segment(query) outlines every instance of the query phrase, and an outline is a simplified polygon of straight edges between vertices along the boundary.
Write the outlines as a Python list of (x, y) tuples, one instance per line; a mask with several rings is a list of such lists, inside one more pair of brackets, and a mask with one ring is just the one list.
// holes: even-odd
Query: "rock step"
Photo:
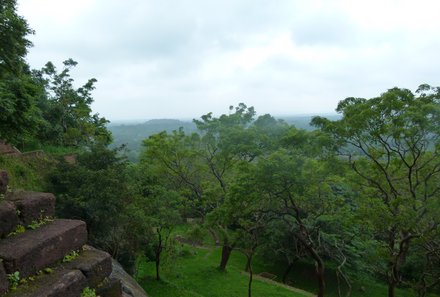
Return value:
[(0, 238), (3, 238), (15, 229), (19, 222), (19, 219), (17, 215), (17, 211), (15, 205), (11, 202), (3, 200), (4, 201), (0, 201)]
[(87, 285), (87, 280), (83, 273), (79, 270), (68, 270), (61, 269), (53, 271), (53, 273), (37, 276), (34, 281), (29, 281), (25, 284), (21, 285), (15, 290), (8, 293), (4, 297), (75, 297), (80, 297), (83, 290)]
[(22, 225), (27, 226), (33, 222), (33, 221), (37, 221), (47, 216), (51, 217), (54, 216), (55, 208), (55, 196), (50, 193), (46, 193), (26, 191), (15, 191), (11, 192), (7, 192), (5, 195), (6, 200), (12, 202), (15, 206), (17, 210), (17, 214)]
[(121, 280), (112, 278), (107, 278), (100, 284), (96, 290), (96, 292), (97, 296), (104, 297), (121, 297), (123, 296), (122, 285)]
[(0, 257), (3, 261), (4, 268), (8, 274), (19, 271), (22, 278), (35, 274), (39, 270), (49, 266), (62, 259), (70, 251), (79, 249), (87, 242), (87, 232), (85, 223), (77, 220), (62, 220), (60, 219), (34, 230), (29, 230), (24, 233), (15, 236), (0, 240)]
[(106, 277), (110, 276), (112, 269), (112, 264), (111, 257), (108, 253), (89, 247), (88, 249), (81, 251), (79, 256), (70, 262), (68, 263), (62, 263), (60, 267), (69, 270), (80, 270), (85, 276), (87, 280), (87, 283), (90, 288), (97, 288), (99, 284), (103, 282)]

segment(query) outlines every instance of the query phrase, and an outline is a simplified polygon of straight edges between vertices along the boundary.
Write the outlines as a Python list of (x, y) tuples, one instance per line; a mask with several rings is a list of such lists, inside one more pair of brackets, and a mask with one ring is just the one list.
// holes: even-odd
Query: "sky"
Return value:
[(228, 112), (230, 106), (242, 102), (249, 106), (254, 106), (258, 114), (287, 115), (333, 113), (338, 102), (348, 97), (374, 97), (395, 86), (414, 90), (423, 82), (439, 87), (440, 69), (440, 1), (434, 0), (301, 0), (124, 0), (18, 0), (18, 11), (37, 33), (29, 38), (35, 44), (29, 51), (27, 59), (32, 68), (42, 68), (47, 61), (51, 61), (61, 69), (63, 60), (71, 58), (79, 63), (72, 73), (78, 87), (92, 77), (98, 80), (94, 94), (93, 110), (112, 121), (164, 118), (192, 119), (212, 111), (216, 115)]

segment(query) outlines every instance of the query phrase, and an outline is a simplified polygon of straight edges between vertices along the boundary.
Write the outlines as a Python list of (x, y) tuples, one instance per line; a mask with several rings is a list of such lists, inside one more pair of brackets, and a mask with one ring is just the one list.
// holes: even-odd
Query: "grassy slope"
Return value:
[[(220, 250), (217, 248), (207, 249), (183, 247), (191, 251), (184, 257), (180, 257), (167, 267), (163, 269), (162, 274), (164, 281), (158, 282), (153, 279), (154, 271), (154, 267), (153, 263), (145, 263), (141, 265), (139, 275), (142, 280), (141, 283), (144, 288), (151, 297), (160, 297), (167, 296), (180, 297), (205, 296), (203, 297), (247, 296), (247, 292), (248, 276), (241, 273), (245, 263), (244, 257), (238, 253), (233, 253), (227, 272), (221, 272), (216, 269), (220, 255)], [(281, 286), (271, 284), (258, 280), (254, 280), (253, 285), (253, 296), (257, 297), (276, 296), (282, 297), (287, 296), (293, 297), (308, 296), (305, 294), (291, 291)]]
[[(233, 252), (226, 273), (219, 272), (216, 268), (220, 258), (220, 248), (205, 249), (184, 247), (193, 251), (192, 255), (177, 259), (173, 264), (163, 269), (162, 274), (164, 281), (156, 282), (153, 277), (155, 272), (153, 263), (142, 264), (140, 270), (141, 283), (149, 295), (153, 297), (171, 297), (175, 296), (182, 297), (202, 296), (206, 297), (241, 296), (247, 296), (247, 287), (248, 277), (242, 273), (246, 261), (244, 256), (237, 252)], [(290, 281), (297, 287), (312, 292), (316, 289), (315, 280), (310, 274), (310, 268), (306, 264), (302, 264), (290, 274)], [(287, 290), (282, 287), (254, 280), (253, 287), (253, 296), (307, 296)], [(387, 289), (385, 285), (376, 283), (372, 281), (361, 283), (354, 283), (352, 297), (367, 297), (386, 296)], [(254, 264), (255, 274), (265, 271), (277, 274), (283, 272), (276, 269), (275, 265), (266, 265), (257, 259)], [(327, 296), (338, 296), (334, 279), (329, 277), (327, 283)], [(408, 297), (415, 296), (413, 292), (397, 289), (397, 297)], [(366, 291), (360, 290), (361, 285)]]
[(7, 171), (9, 176), (9, 185), (11, 189), (22, 189), (36, 191), (43, 191), (47, 188), (46, 183), (46, 174), (52, 170), (55, 164), (52, 157), (45, 155), (36, 157), (32, 156), (27, 156), (17, 157), (0, 155), (0, 169)]
[[(193, 296), (247, 296), (247, 276), (242, 274), (246, 260), (241, 253), (234, 251), (231, 255), (227, 273), (222, 273), (216, 270), (220, 259), (220, 248), (207, 248), (203, 249), (186, 246), (183, 248), (193, 255), (182, 258), (178, 257), (172, 264), (164, 267), (162, 276), (165, 281), (157, 282), (153, 279), (154, 271), (154, 263), (142, 264), (140, 270), (140, 276), (145, 279), (141, 282), (146, 290), (152, 297)], [(314, 266), (307, 263), (298, 263), (289, 276), (289, 283), (298, 288), (310, 292), (315, 292), (317, 287), (313, 271)], [(352, 297), (378, 297), (387, 295), (387, 288), (385, 284), (379, 283), (374, 280), (353, 281)], [(267, 263), (257, 256), (253, 263), (254, 273), (268, 272), (277, 275), (276, 281), (281, 279), (285, 266), (274, 263)], [(271, 286), (262, 286), (260, 282), (255, 281), (253, 288), (255, 289), (254, 296), (299, 296), (280, 288), (275, 289)], [(338, 297), (337, 283), (334, 271), (327, 267), (326, 279), (327, 283), (326, 296)], [(180, 234), (187, 238), (190, 227), (188, 224), (175, 227), (174, 234)], [(409, 290), (397, 289), (397, 297), (412, 297), (416, 295)], [(202, 241), (204, 245), (212, 244), (209, 234), (205, 234)]]

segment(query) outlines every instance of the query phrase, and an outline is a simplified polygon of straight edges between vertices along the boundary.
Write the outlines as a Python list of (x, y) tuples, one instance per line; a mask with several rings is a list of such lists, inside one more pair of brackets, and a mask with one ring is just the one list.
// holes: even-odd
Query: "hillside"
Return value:
[(187, 134), (196, 131), (195, 124), (189, 121), (185, 121), (170, 119), (153, 119), (155, 120), (150, 120), (143, 123), (133, 124), (117, 124), (109, 125), (108, 128), (112, 133), (114, 140), (112, 144), (113, 147), (119, 147), (125, 144), (128, 151), (127, 155), (131, 161), (137, 161), (141, 149), (142, 141), (152, 135), (164, 131), (170, 132), (174, 130), (178, 130), (181, 126)]

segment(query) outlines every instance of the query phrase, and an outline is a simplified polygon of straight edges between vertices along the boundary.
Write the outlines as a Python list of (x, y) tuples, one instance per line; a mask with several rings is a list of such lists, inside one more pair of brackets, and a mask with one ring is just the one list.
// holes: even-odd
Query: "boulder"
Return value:
[(112, 259), (112, 272), (110, 276), (110, 278), (116, 279), (120, 280), (122, 285), (123, 297), (146, 297), (148, 296), (141, 286), (130, 276), (116, 260)]
[(97, 296), (104, 297), (122, 297), (122, 285), (120, 280), (118, 279), (110, 279), (108, 278), (103, 282), (99, 285), (96, 291)]

